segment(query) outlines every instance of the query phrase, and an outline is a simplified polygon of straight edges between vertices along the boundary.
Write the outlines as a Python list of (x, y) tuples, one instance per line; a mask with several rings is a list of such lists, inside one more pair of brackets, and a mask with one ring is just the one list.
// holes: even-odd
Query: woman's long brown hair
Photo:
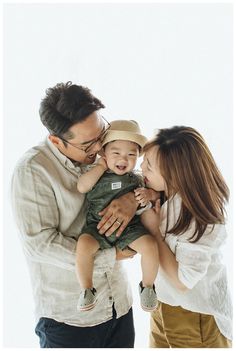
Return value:
[(178, 193), (182, 199), (182, 205), (179, 217), (176, 223), (172, 228), (168, 228), (168, 219), (167, 222), (166, 234), (170, 233), (178, 235), (184, 233), (189, 227), (192, 220), (195, 219), (195, 230), (190, 240), (194, 242), (198, 241), (205, 232), (207, 225), (212, 224), (225, 223), (225, 204), (228, 200), (229, 196), (229, 190), (202, 136), (193, 128), (181, 126), (176, 126), (168, 129), (160, 129), (158, 133), (154, 139), (145, 145), (144, 152), (153, 147), (157, 147), (157, 162), (159, 162), (160, 170), (162, 175), (165, 180), (168, 194), (173, 194)]

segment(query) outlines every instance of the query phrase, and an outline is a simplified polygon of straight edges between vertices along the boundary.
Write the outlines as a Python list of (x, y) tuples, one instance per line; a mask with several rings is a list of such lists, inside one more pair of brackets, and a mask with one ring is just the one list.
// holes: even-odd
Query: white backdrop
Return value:
[[(70, 80), (74, 83), (88, 86), (107, 106), (104, 115), (110, 120), (118, 118), (136, 119), (147, 137), (153, 136), (154, 129), (176, 125), (186, 125), (194, 127), (203, 134), (231, 190), (233, 181), (232, 164), (233, 157), (232, 66), (233, 34), (232, 4), (155, 3), (119, 4), (87, 4), (83, 3), (71, 4), (6, 4), (4, 10), (4, 206), (4, 347), (38, 347), (38, 341), (34, 333), (33, 303), (28, 272), (11, 211), (10, 200), (10, 180), (15, 163), (27, 149), (41, 141), (47, 133), (39, 121), (38, 108), (46, 88), (53, 86), (57, 83)], [(149, 324), (149, 315), (139, 307), (137, 287), (141, 277), (139, 256), (125, 262), (133, 290), (136, 333), (136, 347), (147, 347)], [(229, 276), (232, 280), (232, 202), (228, 207), (228, 228), (229, 238), (223, 252), (225, 262), (229, 269)]]

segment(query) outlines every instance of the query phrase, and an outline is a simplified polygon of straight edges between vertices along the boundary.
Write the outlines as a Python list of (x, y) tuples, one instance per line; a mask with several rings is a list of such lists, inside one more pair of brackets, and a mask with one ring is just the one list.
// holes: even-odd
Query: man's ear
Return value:
[(60, 138), (54, 135), (49, 135), (49, 138), (52, 143), (56, 146), (58, 146), (59, 145), (61, 140), (60, 139)]

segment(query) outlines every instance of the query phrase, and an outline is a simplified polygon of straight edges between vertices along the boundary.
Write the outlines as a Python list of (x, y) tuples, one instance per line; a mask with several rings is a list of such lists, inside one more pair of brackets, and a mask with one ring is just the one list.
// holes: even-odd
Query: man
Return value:
[[(131, 305), (132, 299), (125, 275), (120, 262), (116, 260), (133, 254), (116, 252), (114, 248), (100, 251), (95, 260), (94, 281), (98, 294), (98, 301), (95, 310), (79, 312), (76, 308), (80, 291), (75, 272), (75, 257), (76, 241), (85, 221), (86, 206), (83, 195), (76, 190), (77, 179), (96, 159), (109, 124), (99, 112), (104, 106), (101, 101), (92, 95), (90, 89), (67, 82), (48, 89), (40, 107), (40, 119), (50, 133), (45, 142), (29, 150), (18, 163), (15, 169), (12, 182), (12, 194), (13, 206), (17, 223), (20, 230), (23, 248), (28, 262), (36, 307), (35, 311), (37, 322), (36, 331), (42, 348), (130, 348), (134, 347), (134, 329)], [(122, 232), (135, 213), (137, 206), (134, 194), (130, 193), (114, 201), (102, 211), (102, 219), (99, 225), (100, 235), (109, 235), (118, 228), (118, 235)], [(121, 205), (125, 202), (126, 206)]]

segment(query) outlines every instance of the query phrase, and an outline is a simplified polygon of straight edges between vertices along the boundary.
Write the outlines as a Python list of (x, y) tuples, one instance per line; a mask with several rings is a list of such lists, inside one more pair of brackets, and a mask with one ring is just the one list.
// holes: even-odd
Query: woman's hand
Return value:
[(100, 234), (104, 234), (109, 237), (114, 231), (118, 229), (116, 236), (120, 236), (123, 231), (126, 227), (135, 214), (138, 204), (134, 197), (134, 193), (131, 192), (124, 195), (119, 198), (112, 201), (107, 207), (102, 210), (99, 214), (102, 218), (98, 224), (97, 228)]

